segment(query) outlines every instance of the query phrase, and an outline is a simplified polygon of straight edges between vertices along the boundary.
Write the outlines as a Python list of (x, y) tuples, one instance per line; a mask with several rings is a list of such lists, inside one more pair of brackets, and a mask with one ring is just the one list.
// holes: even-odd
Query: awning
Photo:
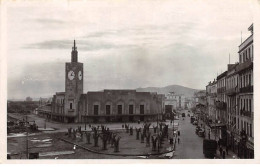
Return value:
[(210, 128), (213, 128), (218, 127), (216, 128), (220, 127), (224, 127), (227, 126), (223, 123), (212, 123), (214, 124), (210, 124)]

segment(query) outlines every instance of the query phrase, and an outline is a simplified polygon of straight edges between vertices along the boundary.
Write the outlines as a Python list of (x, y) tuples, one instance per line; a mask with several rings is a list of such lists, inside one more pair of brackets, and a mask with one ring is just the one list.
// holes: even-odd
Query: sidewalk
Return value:
[[(226, 152), (226, 147), (222, 145), (221, 146), (222, 150), (225, 151), (225, 159), (238, 159), (238, 156), (230, 149), (228, 149), (228, 155)], [(201, 120), (199, 120), (199, 126), (202, 122), (203, 126), (205, 126), (205, 139), (209, 139), (208, 136), (208, 129), (211, 129), (206, 123)], [(217, 142), (218, 140), (219, 142), (219, 138), (215, 133), (215, 131), (211, 131), (210, 135), (210, 139), (214, 140), (215, 138)], [(223, 159), (222, 155), (220, 154), (219, 145), (216, 152), (216, 159)]]

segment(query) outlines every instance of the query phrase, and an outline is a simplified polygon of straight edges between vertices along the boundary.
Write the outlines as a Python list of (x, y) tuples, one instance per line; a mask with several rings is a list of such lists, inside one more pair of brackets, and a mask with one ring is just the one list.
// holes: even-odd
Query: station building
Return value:
[(150, 121), (161, 120), (164, 110), (164, 97), (166, 96), (151, 92), (136, 92), (136, 90), (107, 90), (83, 93), (83, 82), (84, 78), (83, 67), (83, 63), (78, 62), (78, 53), (75, 41), (75, 39), (71, 54), (71, 62), (67, 62), (65, 65), (65, 92), (57, 92), (52, 99), (51, 105), (47, 106), (41, 106), (38, 110), (39, 115), (41, 115), (47, 118), (57, 121), (69, 123), (84, 122), (90, 123), (95, 122), (134, 122), (139, 120), (142, 121)]

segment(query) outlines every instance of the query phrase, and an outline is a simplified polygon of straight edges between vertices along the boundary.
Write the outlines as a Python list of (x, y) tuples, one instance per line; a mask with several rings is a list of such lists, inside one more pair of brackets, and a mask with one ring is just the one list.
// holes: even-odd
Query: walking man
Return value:
[(220, 154), (222, 157), (222, 151), (223, 151), (222, 147), (219, 148)]
[(225, 159), (225, 151), (223, 151), (222, 156), (223, 159)]
[(226, 153), (228, 156), (228, 146), (226, 146)]
[(180, 141), (180, 138), (178, 138), (178, 145)]

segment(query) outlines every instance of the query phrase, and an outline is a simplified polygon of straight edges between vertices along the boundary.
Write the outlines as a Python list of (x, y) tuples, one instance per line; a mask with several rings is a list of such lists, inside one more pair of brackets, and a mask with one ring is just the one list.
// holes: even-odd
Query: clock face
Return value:
[(80, 71), (79, 70), (78, 75), (79, 80), (82, 80), (82, 71)]
[(73, 72), (72, 70), (68, 72), (68, 76), (69, 80), (73, 80), (75, 76), (74, 70)]

